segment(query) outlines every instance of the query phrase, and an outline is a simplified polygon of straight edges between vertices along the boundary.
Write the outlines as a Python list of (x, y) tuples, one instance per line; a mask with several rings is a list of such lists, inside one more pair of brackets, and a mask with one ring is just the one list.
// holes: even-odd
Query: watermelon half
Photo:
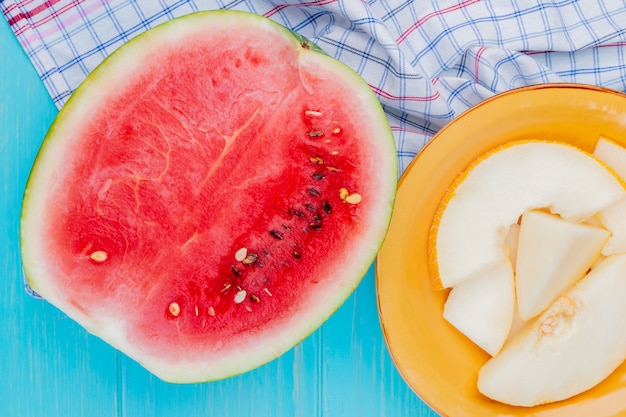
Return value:
[(81, 85), (60, 112), (43, 143), (26, 186), (21, 222), (21, 246), (25, 276), (33, 289), (88, 330), (130, 356), (163, 380), (182, 383), (215, 380), (244, 372), (280, 356), (322, 324), (352, 292), (373, 261), (386, 233), (395, 197), (397, 171), (394, 141), (382, 107), (366, 82), (346, 66), (324, 54), (317, 47), (270, 20), (247, 12), (209, 11), (178, 18), (136, 37), (106, 59)]

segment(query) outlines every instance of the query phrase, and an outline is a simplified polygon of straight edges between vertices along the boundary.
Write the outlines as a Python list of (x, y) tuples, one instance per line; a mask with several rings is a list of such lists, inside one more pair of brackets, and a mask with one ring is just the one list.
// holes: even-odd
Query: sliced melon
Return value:
[(520, 228), (520, 223), (516, 223), (511, 225), (505, 237), (504, 243), (508, 254), (508, 257), (513, 268), (514, 273), (515, 270), (517, 258), (518, 244)]
[(625, 148), (614, 141), (604, 136), (600, 136), (597, 141), (593, 152), (594, 156), (601, 160), (614, 170), (620, 177), (626, 179), (626, 148)]
[(580, 222), (590, 217), (600, 210), (626, 196), (626, 192), (619, 179), (594, 157), (576, 147), (561, 143), (537, 141), (517, 141), (492, 151), (477, 160), (461, 174), (444, 197), (433, 222), (429, 239), (429, 265), (433, 279), (443, 287), (451, 287), (463, 281), (480, 275), (507, 258), (504, 241), (510, 226), (516, 222), (521, 214), (536, 208), (546, 208), (569, 221)]
[(507, 336), (507, 341), (506, 339), (505, 344), (512, 339), (517, 336), (517, 334), (521, 332), (525, 326), (529, 325), (529, 322), (522, 320), (519, 314), (519, 311), (517, 307), (517, 303), (516, 302), (511, 326)]
[(541, 211), (532, 210), (522, 216), (518, 245), (516, 269), (516, 290), (519, 313), (522, 320), (528, 320), (543, 311), (568, 287), (584, 275), (600, 254), (602, 248), (611, 234), (604, 229), (584, 224), (577, 224), (565, 221), (558, 216)]
[(616, 369), (626, 358), (626, 273), (626, 255), (616, 255), (607, 258), (596, 266), (589, 274), (558, 299), (541, 315), (504, 346), (499, 354), (488, 361), (479, 371), (478, 390), (488, 397), (501, 402), (518, 406), (533, 406), (566, 399), (596, 385)]
[(623, 199), (605, 208), (598, 213), (598, 218), (605, 228), (611, 231), (611, 236), (602, 249), (602, 254), (607, 256), (615, 254), (626, 253), (626, 199)]
[[(602, 251), (603, 255), (607, 256), (613, 254), (622, 253), (626, 252), (626, 199), (623, 199), (618, 202), (600, 211), (597, 216), (600, 222), (608, 229), (612, 231), (612, 235)], [(600, 137), (596, 143), (594, 151), (594, 155), (605, 163), (619, 175), (622, 179), (626, 181), (626, 148), (605, 137)]]
[(501, 349), (509, 333), (512, 324), (515, 304), (514, 274), (510, 262), (506, 261), (500, 263), (496, 267), (473, 279), (464, 281), (453, 288), (448, 296), (444, 305), (444, 318), (466, 336), (489, 354), (494, 356)]

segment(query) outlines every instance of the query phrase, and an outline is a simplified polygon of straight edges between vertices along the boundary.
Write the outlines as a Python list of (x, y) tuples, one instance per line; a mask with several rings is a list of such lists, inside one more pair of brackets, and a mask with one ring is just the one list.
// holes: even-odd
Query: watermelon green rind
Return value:
[[(171, 21), (134, 38), (104, 61), (75, 92), (60, 112), (44, 141), (30, 175), (24, 195), (21, 230), (21, 247), (25, 274), (31, 287), (87, 329), (136, 360), (156, 375), (167, 381), (184, 383), (219, 379), (242, 373), (276, 358), (299, 342), (320, 326), (345, 300), (357, 286), (373, 261), (386, 232), (393, 207), (397, 174), (396, 153), (394, 140), (379, 102), (365, 81), (350, 68), (322, 53), (320, 49), (308, 43), (303, 46), (303, 38), (265, 18), (244, 12), (225, 11), (198, 12)], [(239, 27), (250, 26), (276, 33), (293, 44), (298, 53), (299, 66), (304, 69), (300, 78), (306, 89), (307, 77), (315, 76), (315, 71), (328, 72), (353, 92), (354, 105), (364, 110), (363, 129), (371, 134), (371, 146), (376, 149), (377, 159), (376, 166), (381, 178), (375, 189), (367, 191), (378, 198), (376, 209), (365, 214), (371, 217), (363, 219), (363, 224), (371, 225), (353, 244), (351, 251), (354, 255), (336, 261), (329, 276), (320, 277), (324, 285), (309, 292), (306, 299), (299, 299), (288, 316), (271, 328), (251, 329), (240, 345), (234, 344), (214, 358), (193, 359), (179, 358), (173, 363), (152, 356), (129, 341), (122, 321), (95, 316), (67, 301), (66, 288), (60, 288), (47, 278), (54, 266), (53, 260), (48, 259), (46, 242), (41, 239), (41, 230), (46, 228), (47, 217), (46, 208), (50, 206), (50, 196), (55, 194), (56, 179), (65, 175), (70, 167), (58, 164), (70, 152), (75, 135), (74, 131), (98, 109), (98, 103), (106, 102), (108, 94), (124, 88), (120, 85), (133, 82), (133, 66), (170, 44), (175, 44), (177, 39), (209, 26), (231, 30)]]

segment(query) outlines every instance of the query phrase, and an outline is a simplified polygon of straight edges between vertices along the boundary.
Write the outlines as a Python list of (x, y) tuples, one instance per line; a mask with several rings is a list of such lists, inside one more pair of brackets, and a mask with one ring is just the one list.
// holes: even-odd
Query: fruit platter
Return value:
[(623, 94), (600, 88), (580, 85), (561, 84), (527, 87), (500, 94), (470, 109), (436, 135), (401, 177), (392, 224), (377, 261), (377, 289), (381, 325), (392, 357), (401, 374), (416, 393), (436, 411), (447, 416), (616, 416), (624, 414), (626, 406), (617, 399), (626, 387), (624, 359), (626, 355), (626, 285), (624, 185), (626, 145), (623, 123), (626, 112), (626, 98)]

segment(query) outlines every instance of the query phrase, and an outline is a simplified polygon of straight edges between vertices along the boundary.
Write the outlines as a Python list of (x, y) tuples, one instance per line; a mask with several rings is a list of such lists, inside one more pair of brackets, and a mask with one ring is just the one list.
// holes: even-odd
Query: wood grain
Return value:
[(358, 289), (326, 324), (285, 355), (262, 367), (243, 375), (212, 383), (185, 385), (167, 384), (154, 377), (137, 364), (87, 332), (45, 301), (34, 299), (23, 292), (19, 251), (19, 219), (22, 195), (31, 165), (47, 129), (57, 112), (35, 71), (6, 24), (3, 20), (0, 25), (0, 159), (1, 181), (0, 212), (1, 250), (0, 318), (3, 324), (0, 334), (0, 393), (1, 415), (9, 417), (132, 417), (209, 416), (232, 417), (258, 416), (279, 417), (396, 417), (437, 416), (406, 385), (394, 367), (386, 350), (378, 321), (373, 268), (369, 271)]

